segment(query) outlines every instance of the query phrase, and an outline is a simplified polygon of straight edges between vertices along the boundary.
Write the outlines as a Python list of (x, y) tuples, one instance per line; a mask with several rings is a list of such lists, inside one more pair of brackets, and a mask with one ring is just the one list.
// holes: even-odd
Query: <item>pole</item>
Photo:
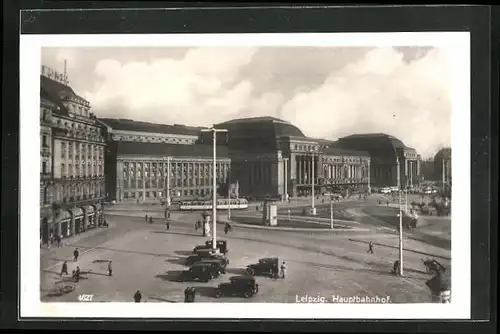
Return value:
[(443, 151), (442, 158), (442, 191), (443, 195), (445, 191), (445, 166), (444, 157), (444, 153)]
[(371, 167), (370, 160), (368, 160), (368, 194), (371, 194), (371, 182), (370, 177), (371, 179), (371, 173), (370, 169)]
[(400, 272), (400, 276), (403, 276), (403, 217), (402, 213), (401, 196), (401, 188), (400, 171), (400, 167), (399, 158), (397, 158), (397, 177), (399, 193), (399, 258)]
[(334, 226), (333, 213), (333, 199), (330, 199), (330, 227), (333, 231)]
[(284, 201), (286, 201), (288, 197), (287, 186), (288, 181), (287, 170), (287, 166), (288, 158), (285, 158), (284, 161)]
[(405, 193), (405, 211), (407, 214), (408, 210), (408, 199), (407, 194), (408, 196), (408, 191), (406, 188)]
[(312, 202), (311, 213), (312, 215), (316, 215), (315, 200), (315, 188), (314, 190), (315, 177), (314, 168), (315, 170), (314, 161), (314, 150), (312, 154), (311, 174), (312, 193)]
[(228, 185), (228, 220), (232, 219), (231, 218), (231, 184), (231, 170), (229, 167), (228, 180), (229, 180)]
[(170, 180), (171, 176), (170, 173), (170, 157), (167, 157), (167, 190), (166, 188), (167, 194), (166, 198), (167, 206), (167, 207), (170, 206), (171, 201), (170, 194)]
[(218, 251), (217, 250), (216, 237), (216, 210), (217, 210), (216, 206), (217, 202), (216, 197), (216, 147), (216, 133), (217, 133), (215, 129), (211, 129), (213, 130), (213, 197), (212, 201), (213, 211), (212, 209), (213, 215), (213, 247), (212, 247), (214, 252)]

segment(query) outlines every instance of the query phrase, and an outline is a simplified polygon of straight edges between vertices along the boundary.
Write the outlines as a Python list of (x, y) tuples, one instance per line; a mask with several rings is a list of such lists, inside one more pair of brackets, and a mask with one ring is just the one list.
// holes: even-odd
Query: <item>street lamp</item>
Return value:
[(166, 201), (167, 207), (169, 207), (171, 203), (170, 192), (170, 177), (171, 179), (170, 170), (170, 163), (171, 157), (167, 157), (167, 173), (166, 192)]
[(333, 210), (333, 199), (334, 198), (330, 197), (330, 227), (333, 231), (334, 227)]
[(315, 152), (313, 149), (312, 153), (312, 157), (311, 172), (312, 175), (311, 176), (312, 196), (311, 213), (312, 215), (316, 215), (315, 200), (315, 187), (314, 189), (315, 181), (315, 166), (314, 162), (315, 156)]
[(398, 185), (399, 201), (399, 260), (400, 272), (400, 276), (403, 276), (403, 219), (401, 197), (401, 189), (400, 170), (400, 166), (399, 157), (397, 157), (397, 181)]
[(217, 207), (216, 209), (217, 202), (216, 195), (217, 191), (216, 172), (216, 137), (217, 133), (228, 132), (228, 129), (217, 129), (213, 127), (209, 129), (202, 129), (201, 132), (212, 132), (213, 134), (213, 189), (213, 193), (212, 198), (213, 196), (212, 206), (213, 218), (212, 216), (213, 222), (213, 231), (212, 244), (212, 248), (214, 252), (218, 252), (216, 241), (216, 215)]

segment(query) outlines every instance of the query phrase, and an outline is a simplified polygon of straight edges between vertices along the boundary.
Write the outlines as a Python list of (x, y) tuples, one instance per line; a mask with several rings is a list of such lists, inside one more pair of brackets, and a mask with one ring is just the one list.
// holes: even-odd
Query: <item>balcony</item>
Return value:
[(50, 148), (51, 147), (45, 146), (41, 148), (41, 155), (44, 156), (49, 156), (51, 155)]
[(40, 175), (40, 180), (50, 180), (52, 177), (53, 176), (49, 173), (45, 173), (41, 172)]

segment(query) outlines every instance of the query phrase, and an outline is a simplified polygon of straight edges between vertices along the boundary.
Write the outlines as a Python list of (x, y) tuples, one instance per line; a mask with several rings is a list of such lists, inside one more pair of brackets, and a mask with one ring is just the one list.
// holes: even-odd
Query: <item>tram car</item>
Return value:
[[(245, 199), (217, 199), (217, 203), (216, 210), (244, 210), (248, 208), (248, 201)], [(180, 206), (180, 211), (205, 211), (212, 210), (212, 200), (191, 200), (189, 201), (181, 201)]]

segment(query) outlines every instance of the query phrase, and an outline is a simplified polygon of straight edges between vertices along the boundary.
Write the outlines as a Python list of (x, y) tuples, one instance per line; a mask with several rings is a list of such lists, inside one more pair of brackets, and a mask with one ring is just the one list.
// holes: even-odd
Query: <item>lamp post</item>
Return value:
[(231, 168), (229, 168), (228, 171), (228, 220), (232, 219), (231, 218)]
[(333, 199), (331, 196), (330, 201), (330, 227), (333, 231), (334, 227), (333, 212)]
[(287, 201), (288, 199), (288, 192), (287, 188), (288, 182), (287, 167), (288, 169), (287, 163), (289, 159), (288, 158), (284, 158), (283, 160), (284, 164), (284, 190), (283, 201)]
[(171, 203), (170, 190), (170, 177), (171, 179), (170, 170), (170, 157), (167, 157), (167, 175), (166, 190), (167, 194), (166, 195), (166, 201), (167, 207), (169, 207)]
[(314, 189), (315, 181), (315, 165), (314, 161), (315, 155), (313, 150), (312, 153), (311, 172), (311, 180), (312, 196), (311, 213), (312, 215), (316, 215), (315, 200), (315, 187)]
[(399, 260), (400, 272), (400, 276), (403, 276), (403, 217), (402, 213), (401, 196), (401, 189), (400, 170), (400, 166), (399, 157), (397, 157), (397, 181), (398, 185), (399, 201)]
[(217, 191), (216, 172), (216, 137), (217, 133), (228, 132), (228, 129), (217, 129), (213, 127), (209, 129), (201, 129), (202, 132), (213, 132), (213, 176), (212, 174), (213, 180), (212, 208), (213, 218), (212, 216), (213, 222), (213, 229), (212, 244), (212, 248), (214, 252), (218, 252), (216, 241), (216, 215), (217, 207), (216, 209), (217, 202), (216, 195)]

